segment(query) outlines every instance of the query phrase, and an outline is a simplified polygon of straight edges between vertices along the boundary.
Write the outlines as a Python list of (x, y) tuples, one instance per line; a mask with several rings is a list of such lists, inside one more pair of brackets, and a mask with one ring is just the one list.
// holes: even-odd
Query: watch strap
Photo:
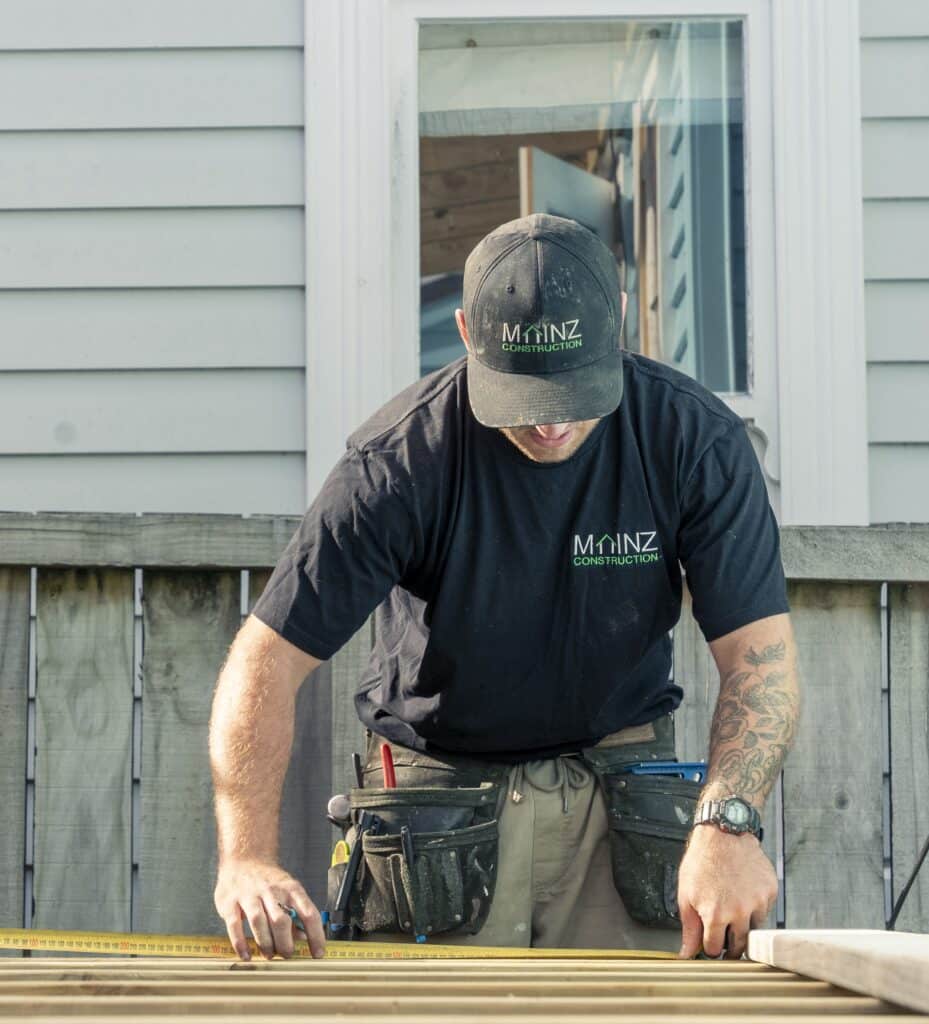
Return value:
[[(752, 833), (761, 841), (763, 837), (763, 830), (759, 812), (749, 802), (739, 798), (727, 798), (720, 800), (704, 800), (697, 807), (694, 818), (694, 824), (715, 824), (724, 831), (736, 834)], [(727, 802), (731, 799), (737, 799), (749, 809), (749, 817), (747, 823), (737, 825), (729, 821), (725, 814)]]

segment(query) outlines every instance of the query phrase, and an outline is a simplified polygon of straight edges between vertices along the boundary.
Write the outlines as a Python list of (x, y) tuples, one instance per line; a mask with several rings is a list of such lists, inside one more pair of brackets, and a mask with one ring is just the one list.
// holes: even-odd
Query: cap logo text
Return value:
[(554, 352), (580, 348), (583, 340), (579, 328), (579, 319), (571, 319), (558, 324), (545, 322), (524, 324), (519, 322), (502, 324), (502, 352)]

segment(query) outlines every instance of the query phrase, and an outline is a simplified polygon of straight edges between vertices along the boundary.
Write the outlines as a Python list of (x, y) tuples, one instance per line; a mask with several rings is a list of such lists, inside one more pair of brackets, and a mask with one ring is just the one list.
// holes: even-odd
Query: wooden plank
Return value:
[(920, 37), (909, 39), (863, 39), (861, 46), (861, 101), (863, 118), (897, 117), (924, 117), (929, 115), (929, 38)]
[(129, 570), (70, 569), (39, 572), (37, 599), (37, 697), (34, 927), (128, 931), (130, 924), (130, 882), (131, 848), (130, 821), (132, 721), (133, 575)]
[(305, 447), (305, 403), (304, 372), (293, 369), (216, 369), (212, 370), (136, 371), (29, 371), (0, 375), (0, 454), (41, 454), (267, 452), (302, 452)]
[(304, 134), (300, 128), (246, 128), (205, 131), (186, 130), (55, 132), (12, 132), (5, 134), (0, 169), (0, 209), (55, 209), (140, 207), (301, 206), (304, 200), (303, 161)]
[[(434, 978), (378, 978), (375, 988), (385, 1000), (426, 995), (440, 991), (443, 998), (487, 996), (503, 998), (534, 996), (540, 1000), (555, 997), (616, 995), (630, 997), (684, 998), (695, 997), (805, 997), (835, 994), (834, 986), (824, 981), (758, 980), (747, 977), (739, 981), (725, 979), (663, 980), (649, 979), (642, 981), (617, 980), (613, 977), (591, 980), (582, 976), (568, 979), (533, 978), (508, 976), (502, 980), (473, 974), (471, 977), (443, 979), (439, 990)], [(12, 981), (0, 980), (0, 995), (7, 996), (134, 996), (224, 996), (237, 988), (245, 997), (272, 996), (336, 996), (345, 990), (345, 975), (320, 980), (316, 975), (278, 979), (266, 974), (257, 978), (245, 976), (183, 982), (158, 978), (141, 980), (116, 977), (108, 980), (74, 978), (54, 981), (39, 980), (31, 973), (27, 979)]]
[(865, 301), (867, 356), (870, 361), (905, 361), (922, 362), (929, 361), (923, 325), (929, 321), (929, 281), (874, 281), (865, 283)]
[(30, 614), (30, 574), (27, 568), (0, 568), (0, 701), (0, 805), (4, 808), (3, 827), (0, 831), (0, 927), (23, 927), (23, 887), (27, 713), (27, 690)]
[(922, 120), (875, 120), (862, 122), (862, 161), (863, 199), (896, 198), (929, 198), (929, 182), (919, 172), (919, 167), (929, 163), (929, 118)]
[[(87, 514), (92, 519), (101, 511), (115, 514), (145, 511), (171, 519), (185, 514), (193, 520), (201, 516), (223, 523), (244, 513), (279, 516), (298, 513), (305, 508), (305, 457), (302, 452), (285, 455), (274, 453), (201, 455), (188, 453), (177, 455), (82, 455), (0, 457), (0, 507), (30, 513), (39, 508), (63, 516)], [(75, 558), (82, 564), (133, 564), (118, 553), (116, 563), (105, 557), (92, 558), (87, 550), (67, 551), (63, 534), (76, 535), (60, 521), (61, 532), (52, 543), (52, 550), (37, 559), (24, 558), (23, 563), (72, 564)], [(117, 537), (112, 548), (104, 537), (91, 542), (100, 551), (123, 548)], [(166, 565), (176, 564), (174, 559), (161, 560), (155, 557), (134, 564)], [(182, 564), (202, 565), (191, 546)], [(231, 547), (222, 564), (238, 563)], [(267, 552), (266, 542), (260, 540), (252, 549)], [(217, 537), (204, 549), (218, 551)], [(144, 550), (148, 543), (144, 541), (133, 549)], [(204, 534), (199, 526), (192, 526), (198, 535)], [(12, 552), (4, 550), (4, 557), (12, 559)], [(178, 537), (181, 548), (189, 546)], [(267, 554), (253, 560), (263, 562)]]
[(801, 687), (801, 717), (797, 740), (784, 769), (786, 927), (878, 927), (884, 924), (882, 847), (881, 654), (879, 587), (875, 584), (794, 582), (789, 585), (791, 616), (798, 644)]
[(788, 970), (801, 970), (805, 974), (840, 985), (853, 991), (889, 1000), (918, 1011), (929, 1012), (929, 935), (901, 934), (875, 930), (803, 931), (780, 930), (750, 933), (748, 954), (751, 958)]
[[(282, 866), (301, 882), (319, 908), (324, 910), (326, 903), (326, 878), (330, 849), (330, 829), (326, 820), (327, 804), (332, 794), (330, 746), (331, 696), (331, 665), (325, 662), (302, 684), (297, 697), (292, 755), (285, 779), (281, 802), (279, 859)], [(270, 577), (270, 570), (250, 572), (249, 608), (253, 607)]]
[[(894, 900), (898, 898), (916, 863), (918, 855), (929, 834), (929, 803), (926, 798), (929, 788), (929, 585), (891, 585), (888, 595), (890, 612), (890, 662), (889, 666), (891, 753), (892, 833)], [(896, 924), (897, 930), (929, 932), (929, 866), (924, 865), (907, 897)]]
[[(530, 133), (507, 135), (420, 137), (420, 172), (424, 179), (431, 180), (430, 176), (449, 171), (453, 176), (483, 165), (507, 165), (516, 173), (519, 146), (536, 146), (551, 154), (586, 167), (590, 151), (596, 151), (600, 143), (600, 132), (593, 130), (570, 132)], [(563, 23), (562, 28), (567, 29), (567, 24)]]
[[(929, 443), (929, 420), (924, 411), (925, 398), (929, 391), (929, 357), (925, 363), (881, 364), (870, 364), (867, 369), (868, 431), (870, 443)], [(929, 506), (925, 517), (929, 520)]]
[(929, 36), (929, 7), (909, 0), (859, 0), (860, 35), (862, 39), (886, 37)]
[[(249, 518), (233, 515), (66, 513), (27, 514), (0, 511), (0, 534), (3, 538), (2, 564), (21, 565), (256, 568), (272, 568), (300, 522), (301, 516), (255, 515)], [(780, 532), (785, 571), (789, 579), (929, 582), (929, 524), (918, 522), (908, 525), (877, 525), (869, 527), (783, 527)], [(238, 478), (253, 481), (252, 463), (246, 463)], [(13, 496), (0, 491), (0, 499)]]
[[(683, 689), (684, 695), (681, 706), (675, 714), (675, 735), (677, 755), (680, 760), (704, 761), (708, 758), (710, 730), (719, 690), (719, 674), (711, 652), (692, 613), (692, 600), (685, 582), (681, 617), (673, 632), (673, 675), (675, 683)], [(773, 865), (777, 864), (777, 831), (775, 819), (775, 802), (773, 792), (765, 805), (762, 818), (764, 830), (763, 849)], [(773, 926), (775, 907), (767, 919)]]
[(193, 6), (183, 0), (162, 0), (156, 5), (137, 0), (14, 0), (5, 4), (0, 15), (0, 36), (4, 50), (44, 50), (154, 48), (158, 47), (303, 46), (303, 3), (299, 0), (200, 0)]
[(284, 208), (220, 209), (20, 211), (0, 213), (0, 234), (5, 240), (0, 252), (0, 287), (9, 289), (48, 288), (302, 286), (304, 282), (303, 209), (297, 206)]
[[(868, 446), (870, 517), (874, 523), (902, 524), (900, 523), (925, 523), (929, 506), (929, 444), (883, 444)], [(901, 579), (895, 574), (890, 574), (887, 579)]]
[[(188, 1014), (196, 1019), (205, 1013), (246, 1016), (292, 1014), (307, 1016), (339, 1014), (350, 1015), (384, 1013), (384, 1001), (376, 990), (361, 994), (349, 985), (337, 996), (252, 996), (229, 993), (223, 996), (110, 996), (105, 999), (88, 996), (38, 996), (29, 999), (29, 1014), (60, 1014), (64, 1017), (94, 1015), (106, 1020), (113, 1014), (135, 1013), (141, 1016)], [(508, 1012), (519, 1019), (530, 1013), (536, 1021), (538, 1014), (576, 1014), (575, 1021), (592, 1013), (619, 1015), (633, 1014), (666, 1015), (699, 1020), (702, 1014), (719, 1011), (719, 996), (690, 996), (685, 998), (633, 997), (617, 996), (550, 997), (540, 1000), (528, 995), (505, 1000)], [(726, 999), (726, 1011), (734, 1016), (782, 1013), (841, 1013), (876, 1014), (892, 1009), (885, 1002), (867, 997), (843, 996), (776, 997), (732, 996)], [(445, 1021), (448, 1014), (456, 1013), (473, 1017), (500, 1012), (504, 996), (448, 997), (435, 993), (425, 996), (395, 997), (389, 1006), (392, 1014)], [(0, 1015), (9, 1016), (23, 1005), (19, 997), (0, 996)]]
[(6, 52), (0, 65), (0, 130), (43, 130), (303, 126), (303, 56), (301, 48), (178, 50)]
[(929, 228), (929, 199), (912, 199), (891, 202), (876, 200), (866, 200), (863, 207), (864, 251), (864, 265), (866, 280), (908, 280), (929, 278), (929, 251), (924, 244), (925, 233)]
[[(870, 1024), (901, 1024), (910, 1018), (890, 1010), (862, 1017), (858, 1014), (834, 1013), (828, 1017), (829, 1024), (861, 1024), (866, 1021)], [(773, 1015), (767, 1013), (751, 1014), (752, 1024), (783, 1024), (788, 1021), (792, 1024), (823, 1024), (822, 1014), (789, 1013), (789, 1017), (780, 1012)], [(576, 1024), (577, 1017), (569, 1012), (564, 1014), (536, 1009), (532, 1017), (533, 1024)], [(717, 1013), (710, 1011), (693, 1020), (702, 1024), (731, 1024), (734, 1017), (723, 1009)], [(483, 1024), (500, 1024), (520, 1018), (499, 1010), (480, 1014)], [(654, 1024), (655, 1015), (646, 1013), (622, 1014), (622, 1024)], [(353, 1024), (383, 1024), (383, 1013), (374, 1012), (353, 1014)], [(306, 1018), (300, 1016), (290, 1017), (259, 1015), (248, 1018), (254, 1024), (274, 1021), (294, 1024)], [(465, 1024), (474, 1020), (474, 1016), (458, 1013), (442, 1013), (441, 1024)], [(130, 1014), (107, 1015), (107, 1024), (136, 1024), (138, 1018)], [(197, 1017), (198, 1021), (224, 1023), (231, 1019), (245, 1019), (205, 1013)], [(60, 1018), (46, 1015), (34, 1016), (30, 1014), (29, 1020), (34, 1024), (58, 1024)], [(166, 1024), (184, 1024), (187, 1017), (162, 1016), (158, 1019)]]
[(240, 622), (240, 576), (233, 572), (169, 572), (153, 570), (143, 574), (144, 633), (141, 804), (139, 874), (139, 905), (135, 918), (136, 930), (149, 932), (221, 934), (225, 929), (213, 906), (212, 893), (215, 880), (215, 829), (207, 745), (207, 731), (213, 687), (224, 657)]
[[(0, 291), (0, 331), (18, 342), (4, 350), (4, 370), (66, 370), (276, 368), (305, 368), (305, 294), (301, 287), (280, 288), (190, 289), (132, 289), (72, 291)], [(62, 345), (62, 324), (68, 324), (67, 345)]]

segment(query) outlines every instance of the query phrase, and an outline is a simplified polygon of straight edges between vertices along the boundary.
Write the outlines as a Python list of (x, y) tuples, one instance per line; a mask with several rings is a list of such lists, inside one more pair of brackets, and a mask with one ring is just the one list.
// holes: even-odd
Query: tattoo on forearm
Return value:
[(722, 681), (719, 699), (713, 717), (710, 742), (711, 754), (710, 779), (736, 794), (763, 800), (774, 783), (793, 740), (796, 728), (799, 702), (790, 671), (785, 667), (769, 668), (786, 660), (786, 643), (782, 641), (765, 647), (759, 653), (751, 646), (742, 658), (752, 669), (745, 671), (733, 671)]

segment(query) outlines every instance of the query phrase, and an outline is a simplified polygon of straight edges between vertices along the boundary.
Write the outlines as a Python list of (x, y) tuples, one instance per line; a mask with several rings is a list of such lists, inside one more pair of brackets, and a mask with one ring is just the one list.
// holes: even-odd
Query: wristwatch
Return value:
[(737, 834), (752, 833), (761, 841), (763, 837), (760, 814), (752, 805), (737, 796), (720, 800), (706, 800), (697, 806), (694, 817), (694, 825), (703, 824), (714, 824), (725, 832)]

